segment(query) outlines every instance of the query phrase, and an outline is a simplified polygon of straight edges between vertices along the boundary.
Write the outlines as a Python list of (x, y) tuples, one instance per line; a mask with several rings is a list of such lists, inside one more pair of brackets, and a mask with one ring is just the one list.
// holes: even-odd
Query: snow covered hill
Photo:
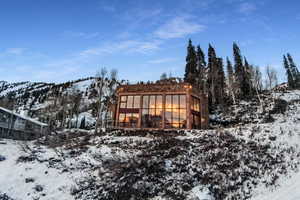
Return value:
[[(2, 81), (0, 83), (0, 106), (13, 110), (18, 113), (34, 118), (46, 123), (49, 123), (49, 118), (52, 112), (52, 118), (58, 119), (59, 118), (66, 118), (68, 126), (80, 126), (82, 120), (84, 119), (87, 127), (92, 126), (95, 122), (97, 106), (96, 103), (98, 100), (96, 93), (95, 77), (86, 78), (58, 84), (50, 83), (34, 83), (30, 82), (10, 83)], [(75, 101), (78, 96), (80, 97), (78, 107), (74, 113), (75, 105)], [(109, 84), (109, 80), (105, 80), (104, 92), (107, 84)], [(63, 126), (58, 124), (58, 126)]]
[[(19, 142), (8, 140), (0, 140), (0, 156), (6, 159), (0, 162), (0, 197), (25, 200), (38, 199), (45, 200), (59, 199), (66, 200), (79, 199), (90, 200), (94, 199), (107, 200), (112, 199), (121, 200), (140, 199), (159, 200), (176, 199), (199, 200), (248, 199), (257, 200), (276, 199), (287, 200), (300, 199), (300, 193), (298, 189), (300, 185), (299, 175), (300, 153), (300, 91), (290, 91), (285, 93), (277, 93), (266, 97), (271, 103), (262, 112), (273, 113), (257, 115), (253, 122), (243, 120), (229, 128), (220, 128), (213, 130), (173, 131), (167, 132), (151, 132), (138, 131), (134, 132), (114, 131), (96, 135), (89, 131), (81, 132), (74, 130), (53, 135), (47, 141)], [(280, 98), (288, 103), (286, 111), (282, 113), (273, 97)], [(268, 116), (274, 120), (265, 120), (263, 116)]]

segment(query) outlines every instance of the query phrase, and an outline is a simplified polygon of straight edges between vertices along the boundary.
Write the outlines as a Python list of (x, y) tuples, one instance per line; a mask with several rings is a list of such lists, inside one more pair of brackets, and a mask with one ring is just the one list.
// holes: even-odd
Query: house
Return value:
[(30, 118), (28, 117), (23, 116), (13, 112), (7, 109), (0, 107), (0, 138), (6, 138), (20, 140), (33, 140), (41, 137), (48, 133), (48, 125)]
[(160, 82), (145, 84), (124, 85), (118, 86), (117, 93), (118, 100), (117, 104), (115, 118), (115, 124), (117, 128), (128, 129), (204, 129), (208, 127), (208, 96), (204, 94), (188, 83), (183, 82), (159, 81)]

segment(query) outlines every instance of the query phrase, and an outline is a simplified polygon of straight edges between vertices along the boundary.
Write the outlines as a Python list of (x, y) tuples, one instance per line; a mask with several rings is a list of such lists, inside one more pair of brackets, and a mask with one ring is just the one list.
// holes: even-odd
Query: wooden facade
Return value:
[(33, 140), (39, 138), (43, 136), (47, 133), (48, 129), (48, 125), (40, 122), (33, 119), (22, 116), (4, 108), (0, 107), (0, 138), (4, 138), (20, 140)]
[(208, 104), (207, 95), (202, 93), (188, 83), (179, 83), (165, 83), (147, 84), (125, 85), (120, 86), (117, 90), (118, 101), (116, 109), (115, 119), (117, 128), (132, 129), (206, 129), (208, 126)]

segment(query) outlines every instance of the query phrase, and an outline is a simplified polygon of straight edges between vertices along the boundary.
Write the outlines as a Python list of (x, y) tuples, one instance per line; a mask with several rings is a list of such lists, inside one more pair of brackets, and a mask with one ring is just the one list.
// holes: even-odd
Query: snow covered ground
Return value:
[(251, 196), (251, 200), (296, 200), (300, 199), (300, 173), (298, 169), (300, 161), (300, 104), (299, 100), (300, 91), (293, 91), (289, 93), (275, 95), (290, 102), (286, 114), (274, 114), (275, 121), (270, 123), (257, 122), (231, 128), (215, 130), (179, 132), (165, 137), (158, 136), (154, 134), (134, 135), (134, 133), (127, 135), (120, 132), (114, 132), (101, 136), (82, 137), (76, 138), (71, 137), (73, 133), (59, 141), (53, 140), (49, 146), (38, 144), (34, 142), (24, 142), (9, 140), (0, 140), (0, 155), (7, 159), (0, 162), (0, 200), (3, 193), (16, 200), (26, 200), (39, 199), (43, 200), (104, 199), (110, 199), (114, 195), (122, 192), (123, 197), (115, 196), (115, 199), (130, 199), (130, 194), (140, 190), (144, 196), (149, 196), (153, 198), (139, 198), (142, 199), (161, 200), (172, 199), (207, 200), (235, 198), (240, 199)]

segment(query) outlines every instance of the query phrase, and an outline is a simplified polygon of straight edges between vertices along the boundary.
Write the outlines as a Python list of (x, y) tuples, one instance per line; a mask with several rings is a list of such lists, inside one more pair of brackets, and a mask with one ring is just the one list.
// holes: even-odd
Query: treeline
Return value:
[[(236, 43), (233, 43), (233, 61), (231, 61), (228, 56), (225, 61), (217, 55), (215, 48), (210, 43), (208, 48), (207, 59), (204, 52), (199, 45), (195, 47), (190, 39), (187, 48), (186, 64), (185, 68), (184, 81), (192, 84), (205, 93), (207, 93), (209, 97), (209, 105), (211, 109), (230, 104), (235, 104), (237, 101), (252, 98), (257, 96), (265, 89), (272, 90), (277, 84), (277, 78), (276, 71), (269, 66), (266, 67), (264, 80), (262, 74), (259, 67), (250, 64), (245, 56), (243, 56), (239, 47)], [(293, 89), (300, 87), (300, 74), (290, 54), (284, 57), (284, 66), (287, 70), (288, 86)], [(263, 79), (266, 83), (263, 84)], [(227, 73), (225, 73), (225, 67)]]

